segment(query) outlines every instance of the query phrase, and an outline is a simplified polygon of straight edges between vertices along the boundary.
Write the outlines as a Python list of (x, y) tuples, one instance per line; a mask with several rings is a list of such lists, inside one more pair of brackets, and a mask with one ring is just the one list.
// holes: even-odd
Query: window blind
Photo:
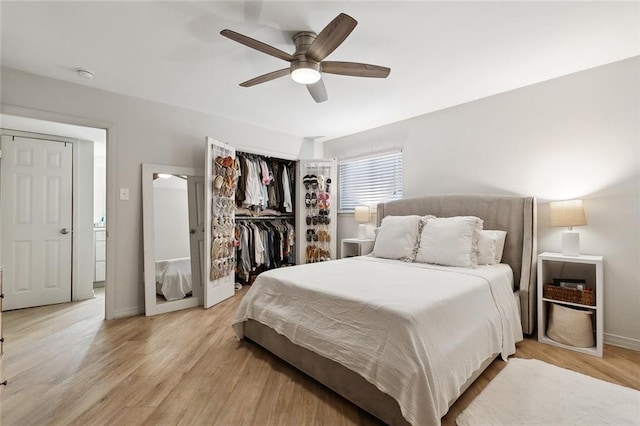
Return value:
[(379, 203), (403, 198), (403, 166), (402, 151), (373, 157), (344, 161), (339, 164), (339, 213), (346, 213), (353, 212), (356, 206), (368, 206), (373, 208)]

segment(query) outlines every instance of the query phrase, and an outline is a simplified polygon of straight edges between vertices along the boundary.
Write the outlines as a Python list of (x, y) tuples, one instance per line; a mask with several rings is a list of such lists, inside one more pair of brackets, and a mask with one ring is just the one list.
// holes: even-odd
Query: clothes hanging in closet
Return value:
[(237, 159), (240, 169), (236, 193), (236, 203), (238, 207), (249, 208), (257, 211), (271, 209), (283, 213), (292, 213), (295, 200), (295, 191), (294, 187), (295, 175), (295, 163), (287, 160), (280, 160), (249, 154), (237, 153)]
[(285, 220), (272, 220), (252, 221), (239, 220), (236, 224), (236, 236), (239, 243), (237, 254), (237, 280), (243, 282), (251, 282), (260, 272), (284, 266), (293, 265), (295, 261), (295, 230), (294, 225)]

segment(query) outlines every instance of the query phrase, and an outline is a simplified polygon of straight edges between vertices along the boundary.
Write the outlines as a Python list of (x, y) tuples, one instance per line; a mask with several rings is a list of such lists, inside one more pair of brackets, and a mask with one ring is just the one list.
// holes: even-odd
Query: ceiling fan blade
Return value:
[(328, 100), (328, 97), (326, 89), (322, 79), (320, 79), (315, 83), (311, 84), (307, 84), (306, 86), (309, 92), (317, 104)]
[(341, 13), (324, 28), (318, 35), (309, 47), (305, 54), (307, 57), (319, 62), (321, 61), (337, 48), (347, 37), (357, 25), (357, 21), (348, 15)]
[(286, 68), (280, 70), (274, 71), (257, 77), (244, 82), (239, 85), (245, 87), (249, 87), (266, 82), (285, 76), (290, 74), (290, 68)]
[(254, 49), (267, 54), (286, 61), (291, 62), (296, 59), (288, 53), (269, 45), (249, 37), (228, 29), (223, 29), (220, 34), (232, 40)]
[(386, 78), (390, 72), (390, 68), (374, 65), (361, 63), (329, 61), (321, 62), (321, 71), (327, 73), (359, 77)]

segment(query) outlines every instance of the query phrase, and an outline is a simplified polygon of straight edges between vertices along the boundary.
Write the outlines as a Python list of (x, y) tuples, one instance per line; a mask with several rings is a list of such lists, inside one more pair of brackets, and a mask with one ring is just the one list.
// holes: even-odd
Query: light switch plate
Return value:
[(129, 200), (129, 188), (120, 188), (120, 200)]

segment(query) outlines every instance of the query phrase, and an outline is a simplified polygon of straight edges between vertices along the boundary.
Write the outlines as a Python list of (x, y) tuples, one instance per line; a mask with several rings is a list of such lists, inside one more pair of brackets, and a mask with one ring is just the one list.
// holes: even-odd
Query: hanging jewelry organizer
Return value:
[(333, 211), (335, 184), (335, 163), (331, 161), (319, 161), (317, 162), (302, 162), (301, 168), (305, 217), (304, 222), (305, 229), (304, 238), (305, 247), (304, 256), (305, 263), (313, 263), (335, 259), (335, 215)]

